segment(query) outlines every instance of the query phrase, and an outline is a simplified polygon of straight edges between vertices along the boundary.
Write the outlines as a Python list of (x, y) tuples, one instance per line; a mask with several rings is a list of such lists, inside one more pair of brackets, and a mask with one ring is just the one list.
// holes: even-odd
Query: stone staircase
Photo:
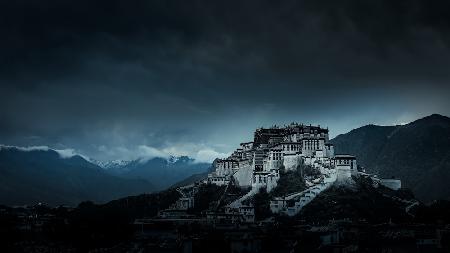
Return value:
[[(322, 181), (312, 186), (301, 192), (293, 193), (286, 196), (277, 198), (271, 201), (270, 208), (273, 213), (280, 213), (285, 214), (289, 216), (294, 216), (300, 212), (302, 208), (308, 204), (316, 197), (322, 192), (330, 187), (336, 180), (336, 170), (329, 170), (329, 173), (327, 173)], [(288, 202), (293, 200), (295, 201), (293, 206), (288, 206)]]

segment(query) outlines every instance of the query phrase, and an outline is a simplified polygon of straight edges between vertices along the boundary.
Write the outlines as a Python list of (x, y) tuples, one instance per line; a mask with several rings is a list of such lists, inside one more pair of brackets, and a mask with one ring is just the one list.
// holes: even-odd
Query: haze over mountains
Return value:
[(337, 153), (351, 153), (357, 156), (358, 164), (362, 166), (370, 173), (376, 173), (383, 177), (395, 177), (402, 180), (402, 186), (410, 188), (418, 199), (426, 202), (438, 199), (450, 199), (450, 189), (449, 185), (450, 179), (450, 118), (437, 114), (433, 114), (405, 125), (385, 126), (367, 125), (338, 136), (332, 140)]
[(184, 157), (167, 161), (162, 158), (156, 158), (144, 161), (130, 161), (119, 164), (115, 163), (116, 167), (103, 168), (78, 155), (70, 156), (65, 156), (55, 150), (34, 148), (31, 149), (1, 146), (0, 151), (0, 204), (15, 205), (33, 204), (43, 202), (53, 205), (76, 205), (83, 201), (89, 200), (100, 203), (126, 196), (152, 192), (166, 188), (185, 177), (195, 173), (202, 172), (208, 168), (209, 164), (193, 163), (192, 159)]
[(6, 148), (2, 147), (0, 150), (0, 204), (16, 205), (33, 204), (40, 202), (44, 202), (54, 205), (64, 204), (73, 205), (77, 205), (80, 201), (91, 200), (97, 202), (102, 202), (128, 195), (154, 191), (154, 186), (146, 180), (123, 179), (107, 174), (102, 168), (85, 160), (85, 159), (78, 155), (65, 158), (53, 150), (31, 150), (27, 151), (16, 148)]
[(140, 159), (129, 161), (117, 161), (110, 163), (104, 165), (105, 171), (110, 174), (116, 176), (126, 179), (143, 179), (151, 182), (155, 190), (163, 190), (178, 182), (195, 174), (204, 173), (210, 168), (211, 164), (207, 163), (196, 163), (194, 159), (184, 156), (177, 157), (172, 156), (167, 159), (158, 157), (151, 159)]

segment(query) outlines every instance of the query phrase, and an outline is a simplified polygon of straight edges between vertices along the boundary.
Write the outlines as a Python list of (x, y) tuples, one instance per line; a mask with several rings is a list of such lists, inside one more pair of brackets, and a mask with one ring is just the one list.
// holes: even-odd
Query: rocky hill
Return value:
[(395, 177), (401, 179), (403, 186), (412, 189), (417, 198), (426, 202), (438, 199), (450, 199), (450, 188), (448, 184), (450, 180), (450, 118), (437, 114), (433, 114), (405, 125), (385, 126), (367, 125), (338, 136), (330, 141), (335, 145), (336, 153), (350, 153), (357, 156), (358, 164), (364, 167), (368, 173), (376, 173), (383, 177)]
[(352, 187), (334, 186), (323, 192), (301, 211), (298, 217), (312, 222), (319, 222), (323, 221), (348, 219), (353, 220), (365, 220), (371, 223), (380, 223), (392, 221), (395, 222), (406, 222), (412, 220), (412, 216), (408, 215), (405, 210), (407, 205), (393, 197), (398, 197), (404, 200), (413, 200), (414, 196), (406, 189), (395, 191), (389, 189), (381, 186), (377, 188), (373, 187), (370, 180), (360, 178), (355, 180), (355, 184)]

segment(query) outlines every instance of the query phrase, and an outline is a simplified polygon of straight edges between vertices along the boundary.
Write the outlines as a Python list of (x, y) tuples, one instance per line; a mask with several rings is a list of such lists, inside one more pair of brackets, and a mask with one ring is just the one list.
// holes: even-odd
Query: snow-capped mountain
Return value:
[(167, 159), (168, 163), (174, 164), (172, 163), (176, 163), (179, 159), (180, 158), (175, 156), (171, 156)]
[(133, 161), (131, 160), (123, 160), (117, 159), (119, 160), (105, 161), (101, 161), (93, 159), (90, 159), (91, 162), (95, 164), (104, 169), (114, 169), (123, 167), (127, 165)]
[(99, 164), (107, 173), (129, 179), (144, 179), (151, 182), (159, 189), (164, 189), (182, 180), (195, 174), (204, 173), (210, 168), (211, 164), (207, 163), (196, 163), (195, 160), (186, 156), (171, 156), (167, 158), (162, 158), (158, 157), (149, 159), (147, 158), (142, 158), (130, 161), (122, 160), (117, 160)]
[[(137, 162), (144, 163), (152, 159), (144, 158), (140, 158), (133, 160), (124, 160), (120, 159), (108, 161), (102, 161), (90, 158), (89, 160), (90, 162), (95, 164), (104, 169), (120, 169), (126, 167), (131, 163)], [(172, 155), (167, 158), (160, 158), (166, 160), (168, 165), (175, 164), (179, 161), (188, 162), (194, 162), (194, 159), (189, 158), (184, 156), (176, 156)]]

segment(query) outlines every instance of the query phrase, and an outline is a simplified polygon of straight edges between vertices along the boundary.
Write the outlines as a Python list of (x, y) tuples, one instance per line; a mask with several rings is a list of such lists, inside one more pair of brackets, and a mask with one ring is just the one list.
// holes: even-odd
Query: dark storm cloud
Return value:
[[(4, 69), (13, 74), (18, 70), (32, 70), (39, 73), (44, 69), (75, 70), (76, 65), (84, 65), (87, 56), (107, 57), (111, 61), (128, 62), (143, 61), (151, 67), (164, 67), (151, 59), (178, 62), (180, 58), (189, 57), (185, 61), (195, 64), (210, 64), (217, 68), (234, 69), (228, 64), (245, 56), (249, 61), (255, 60), (272, 71), (289, 72), (323, 71), (335, 69), (339, 72), (346, 71), (346, 64), (336, 65), (350, 61), (348, 68), (353, 67), (352, 63), (361, 63), (367, 66), (375, 63), (377, 67), (392, 60), (408, 65), (410, 58), (422, 58), (431, 62), (444, 60), (444, 57), (431, 58), (447, 52), (450, 20), (449, 16), (450, 4), (446, 1), (286, 1), (280, 4), (275, 1), (226, 1), (134, 1), (130, 3), (122, 1), (8, 1), (1, 4), (2, 28), (4, 36), (2, 50)], [(51, 72), (51, 76), (66, 75), (64, 71), (60, 73)], [(375, 72), (369, 69), (360, 74)]]
[(181, 153), (186, 150), (225, 153), (244, 138), (250, 138), (253, 127), (281, 122), (286, 123), (295, 120), (325, 124), (335, 128), (335, 134), (365, 123), (399, 123), (433, 112), (448, 114), (449, 77), (450, 3), (442, 1), (221, 1), (4, 1), (0, 3), (0, 109), (0, 137), (11, 145), (50, 145), (75, 148), (99, 158), (118, 157), (121, 149), (139, 153), (135, 147), (144, 145)]

